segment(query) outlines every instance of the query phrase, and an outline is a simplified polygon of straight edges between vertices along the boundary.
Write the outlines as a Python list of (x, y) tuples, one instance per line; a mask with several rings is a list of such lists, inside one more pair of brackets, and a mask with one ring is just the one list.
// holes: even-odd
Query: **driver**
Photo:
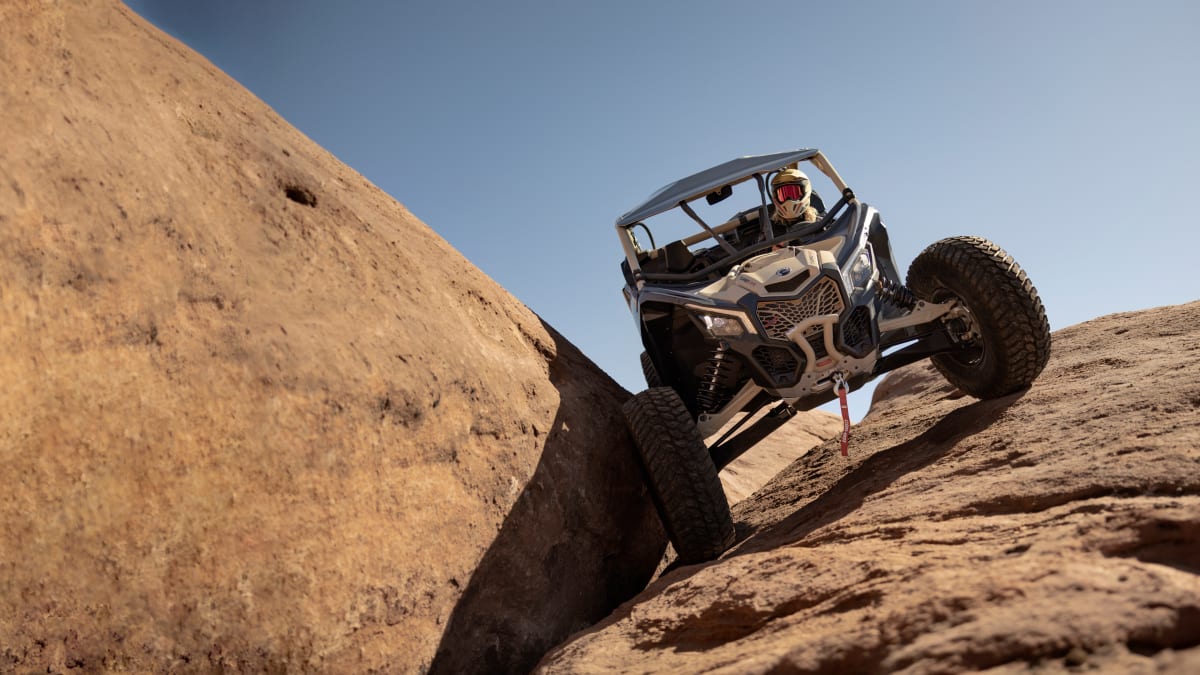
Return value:
[(818, 217), (817, 210), (811, 205), (812, 193), (811, 184), (806, 174), (795, 168), (786, 168), (777, 172), (771, 180), (771, 196), (774, 206), (773, 223), (791, 231), (797, 224), (815, 222)]

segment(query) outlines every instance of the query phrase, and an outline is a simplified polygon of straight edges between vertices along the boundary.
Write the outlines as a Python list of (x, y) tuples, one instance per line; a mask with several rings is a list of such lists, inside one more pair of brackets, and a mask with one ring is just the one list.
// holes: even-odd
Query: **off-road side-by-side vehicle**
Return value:
[[(735, 527), (717, 472), (801, 410), (813, 409), (893, 369), (928, 357), (950, 383), (981, 400), (1002, 397), (1029, 386), (1047, 363), (1051, 338), (1044, 308), (1027, 275), (1005, 251), (983, 238), (968, 236), (940, 240), (919, 253), (902, 281), (880, 213), (858, 199), (818, 149), (805, 149), (768, 155), (742, 157), (671, 183), (615, 221), (624, 252), (625, 297), (642, 335), (642, 368), (649, 388), (629, 400), (623, 409), (644, 466), (648, 485), (666, 531), (682, 562), (713, 559), (733, 544)], [(779, 172), (807, 167), (809, 163), (830, 181), (841, 197), (827, 210), (817, 192), (811, 194), (817, 220), (790, 227), (773, 221), (776, 207), (767, 187)], [(683, 212), (695, 233), (657, 247), (647, 221)], [(744, 184), (753, 201), (726, 220), (730, 207), (716, 207)], [(696, 210), (705, 206), (723, 219), (712, 225)]]

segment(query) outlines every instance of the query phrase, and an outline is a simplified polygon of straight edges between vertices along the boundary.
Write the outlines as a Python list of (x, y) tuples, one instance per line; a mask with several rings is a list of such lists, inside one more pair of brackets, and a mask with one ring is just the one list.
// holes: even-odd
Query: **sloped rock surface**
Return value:
[(537, 672), (908, 673), (1105, 671), (1192, 673), (1200, 666), (1200, 302), (1104, 317), (1055, 332), (1052, 360), (1032, 389), (994, 401), (977, 401), (952, 390), (927, 363), (894, 372), (880, 387), (880, 398), (854, 433), (849, 460), (839, 458), (836, 440), (808, 453), (734, 510), (740, 542), (718, 562), (671, 570), (601, 623), (548, 653)]
[(209, 63), (113, 1), (6, 0), (0, 9), (0, 394), (0, 671), (411, 672), (431, 668), (437, 655), (445, 670), (524, 670), (561, 639), (601, 618), (646, 585), (666, 543), (644, 492), (618, 407), (629, 394), (392, 199), (326, 153)]
[[(825, 440), (841, 435), (843, 425), (841, 417), (821, 410), (814, 410), (799, 413), (785, 424), (728, 465), (718, 474), (730, 505), (743, 500), (761, 487), (796, 459)], [(719, 434), (707, 440), (711, 443), (719, 438)]]

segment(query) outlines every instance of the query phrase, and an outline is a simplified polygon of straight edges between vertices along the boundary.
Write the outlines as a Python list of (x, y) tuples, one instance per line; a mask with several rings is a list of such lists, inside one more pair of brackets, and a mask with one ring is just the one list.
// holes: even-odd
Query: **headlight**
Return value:
[(708, 333), (713, 337), (737, 337), (746, 333), (745, 325), (736, 317), (730, 316), (707, 314), (700, 314), (699, 317)]
[(844, 274), (844, 280), (848, 289), (865, 289), (873, 276), (874, 268), (871, 248), (868, 244), (860, 250), (854, 258)]

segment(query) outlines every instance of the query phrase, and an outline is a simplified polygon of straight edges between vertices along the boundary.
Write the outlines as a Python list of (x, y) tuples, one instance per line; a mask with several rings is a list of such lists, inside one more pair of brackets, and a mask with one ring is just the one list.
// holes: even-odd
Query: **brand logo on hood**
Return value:
[(787, 267), (783, 267), (778, 270), (776, 274), (778, 276), (786, 276), (791, 274), (791, 268)]

